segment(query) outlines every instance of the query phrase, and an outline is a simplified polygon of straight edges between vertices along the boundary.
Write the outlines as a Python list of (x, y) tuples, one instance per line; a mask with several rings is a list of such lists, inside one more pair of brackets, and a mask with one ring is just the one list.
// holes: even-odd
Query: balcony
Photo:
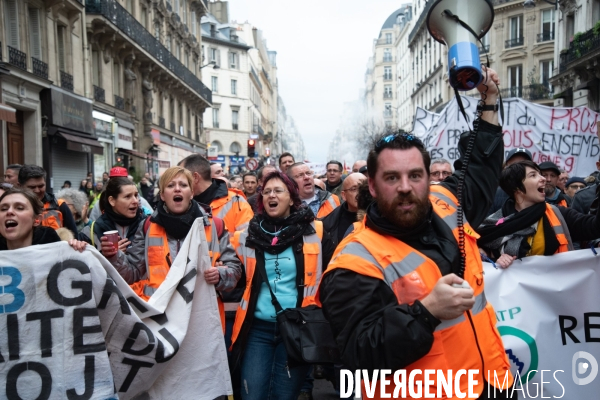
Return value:
[(86, 2), (86, 13), (89, 15), (98, 15), (102, 16), (117, 27), (120, 31), (152, 56), (156, 61), (173, 74), (175, 78), (179, 79), (193, 90), (209, 104), (212, 102), (212, 93), (201, 81), (198, 77), (187, 68), (169, 51), (142, 25), (123, 7), (115, 0), (96, 0), (92, 2)]
[(73, 76), (61, 70), (60, 73), (60, 78), (61, 88), (71, 91), (75, 90), (74, 89), (73, 80)]
[(262, 85), (261, 83), (258, 75), (252, 66), (251, 67), (251, 73), (254, 78), (256, 81), (258, 85), (262, 92)]
[(549, 41), (553, 41), (554, 39), (554, 32), (547, 32), (547, 31), (537, 35), (537, 42), (539, 43)]
[(531, 85), (514, 87), (503, 89), (501, 91), (502, 96), (507, 98), (512, 97), (516, 97), (521, 98), (528, 101), (543, 100), (549, 100), (553, 98), (553, 91), (548, 84), (543, 84), (540, 83)]
[(45, 79), (48, 79), (48, 64), (34, 57), (31, 57), (32, 65), (32, 70), (34, 74), (41, 77)]
[(592, 28), (590, 30), (582, 34), (576, 34), (572, 42), (570, 43), (569, 48), (566, 52), (561, 52), (560, 57), (560, 73), (562, 73), (566, 70), (568, 65), (585, 56), (591, 53), (600, 52), (600, 34), (595, 34)]
[(164, 128), (165, 128), (166, 124), (165, 122), (165, 118), (161, 117), (157, 118), (159, 119), (159, 127)]
[(519, 46), (523, 46), (524, 42), (524, 37), (520, 37), (511, 39), (505, 41), (505, 48), (510, 48)]
[(10, 64), (15, 66), (24, 70), (27, 70), (27, 62), (26, 57), (27, 57), (26, 53), (22, 52), (19, 50), (10, 46), (7, 46), (9, 55), (9, 62)]
[(125, 102), (123, 98), (119, 96), (115, 95), (114, 96), (114, 107), (120, 110), (124, 110), (125, 108)]
[(383, 76), (384, 81), (389, 81), (393, 80), (393, 75), (391, 74), (386, 74), (388, 75), (384, 75), (384, 78)]
[(480, 54), (485, 54), (489, 53), (490, 47), (490, 45), (483, 45), (485, 46), (480, 46), (479, 49)]
[(99, 86), (93, 85), (94, 93), (94, 100), (97, 101), (105, 103), (105, 90)]
[(391, 99), (393, 98), (393, 94), (391, 93), (384, 93), (383, 96), (384, 99)]
[(232, 130), (239, 130), (239, 125), (236, 123), (232, 123)]

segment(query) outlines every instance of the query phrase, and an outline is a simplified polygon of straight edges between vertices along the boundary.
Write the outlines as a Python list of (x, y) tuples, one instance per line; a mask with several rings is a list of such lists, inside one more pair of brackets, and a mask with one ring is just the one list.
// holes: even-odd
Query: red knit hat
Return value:
[(109, 177), (126, 177), (128, 176), (128, 172), (126, 168), (122, 167), (114, 167), (110, 170)]

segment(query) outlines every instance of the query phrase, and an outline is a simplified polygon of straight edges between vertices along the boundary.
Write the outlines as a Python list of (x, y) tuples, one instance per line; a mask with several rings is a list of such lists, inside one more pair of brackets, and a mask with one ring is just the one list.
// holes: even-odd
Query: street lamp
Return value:
[(204, 68), (208, 66), (213, 66), (213, 69), (218, 69), (221, 67), (215, 62), (217, 61), (213, 61), (209, 62), (209, 63), (205, 65), (200, 67), (200, 69)]
[[(536, 7), (535, 0), (526, 0), (523, 5), (525, 9), (526, 8), (529, 9), (534, 8)], [(555, 9), (558, 9), (558, 0), (554, 2), (547, 0), (541, 0), (547, 3), (555, 6)]]

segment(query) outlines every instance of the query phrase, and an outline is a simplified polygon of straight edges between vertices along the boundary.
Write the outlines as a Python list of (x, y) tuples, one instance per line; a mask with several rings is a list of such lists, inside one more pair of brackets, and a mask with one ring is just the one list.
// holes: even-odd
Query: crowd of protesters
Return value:
[[(202, 219), (212, 264), (203, 277), (217, 292), (224, 338), (228, 351), (236, 399), (311, 399), (314, 378), (327, 378), (339, 389), (338, 369), (467, 369), (484, 367), (476, 390), (487, 399), (487, 372), (497, 373), (501, 381), (511, 373), (503, 349), (483, 293), (482, 259), (507, 269), (515, 259), (533, 255), (549, 255), (596, 244), (600, 236), (597, 177), (571, 177), (551, 162), (535, 164), (527, 148), (503, 149), (497, 111), (485, 109), (467, 171), (461, 172), (463, 157), (453, 164), (443, 159), (432, 160), (420, 139), (401, 131), (383, 133), (373, 145), (366, 160), (357, 160), (348, 172), (339, 161), (328, 161), (326, 175), (316, 176), (309, 166), (288, 153), (281, 154), (278, 165), (264, 165), (257, 171), (226, 177), (221, 164), (211, 163), (201, 155), (192, 155), (165, 171), (156, 182), (147, 173), (137, 185), (124, 167), (114, 167), (95, 183), (90, 173), (75, 189), (68, 180), (54, 195), (46, 190), (47, 173), (37, 165), (8, 165), (0, 191), (0, 249), (9, 250), (66, 240), (80, 252), (89, 244), (97, 248), (142, 299), (148, 300), (164, 280), (195, 220)], [(341, 352), (342, 365), (289, 366), (269, 287), (275, 287), (282, 308), (321, 305)], [(481, 235), (467, 234), (460, 249), (457, 218), (459, 180), (464, 172), (465, 232), (475, 230)], [(497, 97), (497, 75), (490, 69), (485, 104), (494, 105)], [(116, 247), (104, 233), (115, 230), (119, 237)], [(466, 145), (466, 136), (458, 144), (462, 151)], [(404, 280), (398, 271), (413, 276)], [(502, 391), (499, 398), (512, 398)]]

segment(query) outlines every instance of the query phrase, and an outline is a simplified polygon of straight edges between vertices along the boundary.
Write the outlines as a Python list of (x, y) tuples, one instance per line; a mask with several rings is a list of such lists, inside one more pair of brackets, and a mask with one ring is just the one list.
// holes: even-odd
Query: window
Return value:
[(232, 79), (231, 82), (231, 94), (233, 95), (237, 95), (237, 80)]
[(384, 69), (384, 80), (391, 80), (392, 78), (392, 67), (390, 66), (385, 66)]
[(214, 62), (213, 61), (218, 65), (220, 66), (220, 53), (218, 49), (214, 48), (210, 48), (210, 62)]
[(238, 130), (239, 128), (238, 122), (239, 116), (239, 110), (232, 110), (232, 130)]
[(212, 108), (212, 113), (213, 127), (215, 128), (219, 128), (219, 108)]
[(114, 63), (113, 66), (113, 90), (115, 95), (120, 95), (121, 91), (120, 90), (120, 66), (118, 63)]
[(391, 49), (387, 48), (383, 50), (385, 51), (384, 52), (383, 61), (386, 62), (391, 62), (392, 60)]
[(93, 85), (98, 86), (100, 86), (100, 75), (101, 59), (100, 55), (98, 51), (93, 50), (92, 53), (92, 81)]
[(41, 29), (40, 22), (39, 9), (35, 8), (28, 8), (29, 20), (30, 46), (31, 56), (39, 60), (42, 60), (41, 37)]
[(193, 36), (196, 36), (197, 32), (196, 31), (196, 14), (193, 10), (191, 13), (191, 31)]
[(159, 41), (161, 41), (161, 26), (160, 22), (155, 22), (154, 28), (154, 32), (155, 38)]
[(385, 103), (384, 113), (384, 117), (391, 117), (392, 115), (392, 107), (391, 103)]
[(147, 16), (147, 8), (143, 6), (141, 8), (141, 12), (139, 20), (140, 20), (141, 25), (145, 28), (148, 26), (146, 26)]
[(213, 76), (212, 78), (211, 76), (211, 89), (213, 93), (218, 93), (218, 77)]
[(521, 15), (519, 16), (513, 17), (510, 19), (509, 34), (509, 42), (507, 47), (511, 47), (523, 45), (523, 16)]
[(384, 98), (391, 98), (393, 97), (392, 92), (392, 85), (385, 85), (384, 88)]
[(126, 0), (126, 9), (129, 13), (133, 15), (134, 12), (133, 7), (133, 0)]
[(66, 56), (65, 52), (66, 48), (65, 44), (66, 34), (67, 30), (65, 26), (59, 25), (57, 28), (57, 50), (58, 56), (59, 70), (66, 72)]
[(187, 19), (187, 4), (186, 0), (181, 0), (182, 14), (182, 22), (187, 25), (188, 20)]
[(540, 83), (547, 87), (551, 89), (552, 87), (549, 81), (549, 80), (553, 75), (553, 60), (546, 60), (540, 62)]
[(508, 68), (508, 79), (510, 91), (510, 97), (522, 97), (522, 65), (517, 65)]
[(173, 98), (171, 96), (170, 101), (170, 118), (171, 130), (176, 130), (174, 129), (175, 125), (175, 102)]
[(392, 33), (386, 33), (385, 36), (385, 43), (388, 44), (392, 44)]
[(542, 15), (541, 28), (542, 33), (553, 33), (554, 31), (554, 9), (550, 8), (542, 11)]
[(182, 60), (181, 55), (181, 45), (178, 41), (176, 44), (176, 51), (175, 55), (177, 59), (181, 61)]
[(4, 8), (5, 16), (5, 26), (7, 27), (6, 34), (6, 39), (7, 45), (12, 47), (16, 49), (20, 49), (19, 33), (18, 14), (17, 0), (5, 0)]
[(185, 66), (189, 69), (190, 66), (189, 61), (189, 52), (186, 51), (185, 54)]
[(185, 134), (183, 126), (183, 105), (180, 101), (179, 103), (178, 116), (179, 117), (178, 121), (179, 125), (179, 131), (180, 135), (184, 135)]
[(187, 122), (186, 128), (188, 132), (188, 136), (191, 140), (192, 136), (191, 121), (191, 112), (190, 108), (187, 108), (186, 111), (187, 111), (186, 116), (186, 124)]
[(229, 60), (230, 68), (233, 69), (237, 69), (239, 68), (238, 63), (238, 54), (233, 52), (230, 52), (229, 55)]
[(172, 42), (171, 44), (172, 38), (170, 34), (166, 35), (165, 46), (170, 53), (172, 48), (172, 46), (171, 48)]

